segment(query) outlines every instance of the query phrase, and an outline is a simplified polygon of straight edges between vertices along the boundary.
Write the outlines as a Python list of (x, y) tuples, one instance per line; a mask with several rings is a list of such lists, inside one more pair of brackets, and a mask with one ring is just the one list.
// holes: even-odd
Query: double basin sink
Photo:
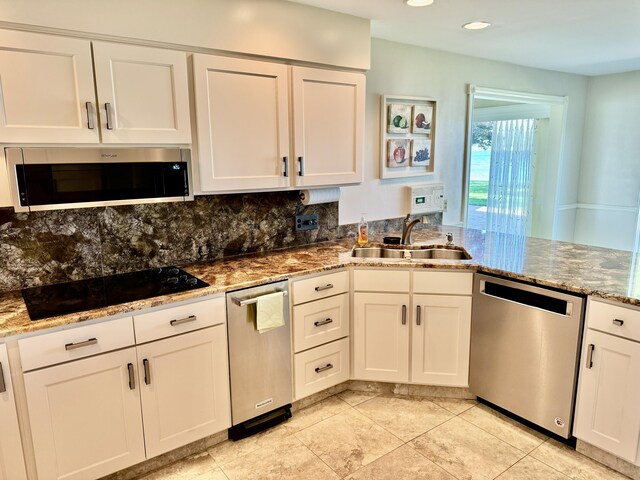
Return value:
[(352, 252), (352, 257), (361, 258), (379, 258), (427, 260), (467, 260), (472, 258), (470, 254), (462, 247), (450, 246), (425, 246), (421, 247), (411, 246), (398, 247), (384, 246), (372, 246), (370, 247), (355, 247)]

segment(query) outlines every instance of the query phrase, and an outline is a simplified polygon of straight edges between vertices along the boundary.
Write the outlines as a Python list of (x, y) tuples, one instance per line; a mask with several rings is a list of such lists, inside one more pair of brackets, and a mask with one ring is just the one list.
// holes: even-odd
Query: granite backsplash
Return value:
[[(258, 252), (347, 238), (355, 238), (357, 225), (338, 225), (338, 202), (304, 207), (298, 197), (298, 191), (283, 192), (197, 196), (194, 201), (23, 213), (15, 213), (12, 208), (0, 208), (0, 291), (12, 290), (45, 284), (57, 283), (174, 264), (181, 265), (246, 253)], [(297, 233), (294, 228), (294, 215), (318, 213), (321, 221), (317, 230)], [(401, 229), (402, 218), (370, 222), (371, 236)], [(431, 224), (441, 224), (441, 213), (429, 216)]]

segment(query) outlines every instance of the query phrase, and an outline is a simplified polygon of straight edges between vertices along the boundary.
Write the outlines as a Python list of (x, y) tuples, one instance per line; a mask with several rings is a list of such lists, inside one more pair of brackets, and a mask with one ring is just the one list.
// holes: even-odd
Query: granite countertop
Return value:
[[(414, 244), (431, 244), (444, 245), (445, 232), (453, 232), (456, 245), (465, 247), (472, 256), (471, 260), (413, 260), (353, 258), (349, 255), (354, 241), (330, 242), (265, 253), (231, 257), (211, 262), (181, 266), (210, 285), (206, 288), (106, 307), (32, 322), (29, 318), (20, 291), (0, 293), (0, 338), (99, 318), (123, 314), (171, 303), (282, 280), (287, 278), (340, 268), (351, 265), (397, 268), (441, 268), (468, 269), (491, 273), (569, 291), (611, 299), (633, 305), (640, 305), (640, 267), (636, 266), (635, 257), (632, 252), (526, 237), (520, 238), (497, 234), (485, 234), (476, 230), (443, 226), (425, 228), (414, 232)], [(385, 237), (395, 232), (385, 232)]]

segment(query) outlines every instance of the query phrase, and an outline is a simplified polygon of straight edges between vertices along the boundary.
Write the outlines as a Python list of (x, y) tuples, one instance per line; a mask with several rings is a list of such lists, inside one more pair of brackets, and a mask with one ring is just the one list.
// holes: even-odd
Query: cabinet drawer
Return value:
[(27, 371), (46, 366), (64, 362), (102, 353), (133, 345), (135, 341), (131, 316), (119, 319), (78, 327), (23, 339), (18, 342), (23, 371)]
[(349, 296), (347, 292), (339, 295), (293, 307), (294, 352), (299, 352), (349, 335)]
[[(589, 299), (587, 315), (587, 322), (588, 328), (594, 329), (609, 333), (636, 341), (640, 341), (640, 310), (611, 304)], [(622, 325), (619, 324), (616, 320), (622, 321)]]
[(224, 295), (202, 301), (179, 305), (144, 314), (134, 315), (134, 320), (136, 339), (138, 344), (155, 340), (226, 322), (226, 305)]
[(399, 292), (405, 293), (409, 292), (410, 286), (410, 272), (407, 270), (371, 270), (365, 269), (357, 270), (354, 270), (354, 291), (361, 291)]
[(414, 272), (413, 285), (413, 293), (436, 294), (471, 295), (473, 286), (473, 272), (440, 272), (428, 271), (426, 272)]
[(349, 279), (347, 270), (334, 273), (328, 274), (296, 281), (292, 283), (293, 297), (293, 301), (295, 305), (347, 292), (349, 288)]
[(294, 355), (295, 385), (295, 398), (299, 399), (343, 382), (349, 380), (349, 337)]

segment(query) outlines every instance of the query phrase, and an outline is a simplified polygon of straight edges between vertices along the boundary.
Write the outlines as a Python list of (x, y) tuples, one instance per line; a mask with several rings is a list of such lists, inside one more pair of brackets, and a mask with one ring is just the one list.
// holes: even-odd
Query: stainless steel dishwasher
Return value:
[(474, 280), (470, 364), (470, 391), (479, 397), (564, 438), (571, 436), (584, 308), (584, 297), (564, 293), (549, 289), (476, 273)]
[[(227, 305), (232, 426), (229, 430), (229, 437), (234, 440), (242, 438), (276, 424), (291, 417), (290, 409), (292, 400), (291, 332), (287, 281), (227, 293), (226, 299)], [(256, 319), (256, 304), (261, 296), (276, 292), (283, 292), (284, 297), (283, 306), (284, 325), (262, 333), (257, 330)]]

